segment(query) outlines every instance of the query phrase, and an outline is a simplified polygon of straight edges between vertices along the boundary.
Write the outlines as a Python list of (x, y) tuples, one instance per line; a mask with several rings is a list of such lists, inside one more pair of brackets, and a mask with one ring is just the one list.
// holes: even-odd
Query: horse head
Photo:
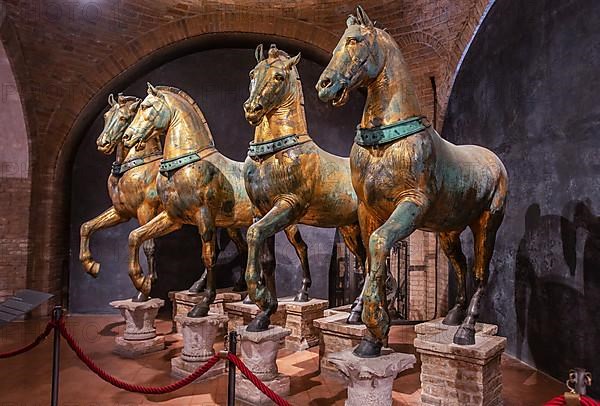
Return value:
[(137, 150), (142, 150), (147, 140), (153, 137), (157, 137), (164, 133), (168, 127), (171, 120), (171, 111), (162, 92), (148, 82), (147, 96), (141, 103), (136, 115), (123, 136), (126, 147), (131, 148), (135, 145)]
[(347, 102), (350, 91), (367, 85), (376, 78), (381, 71), (385, 62), (385, 50), (378, 44), (378, 37), (384, 34), (383, 30), (376, 28), (360, 5), (357, 9), (357, 16), (350, 15), (347, 20), (347, 27), (345, 31), (333, 52), (331, 60), (317, 82), (316, 87), (320, 99), (325, 102), (331, 101), (334, 106), (342, 106)]
[(298, 76), (295, 66), (300, 61), (300, 54), (290, 58), (284, 51), (278, 50), (275, 45), (271, 45), (267, 58), (264, 57), (262, 43), (256, 49), (255, 56), (258, 63), (250, 72), (250, 96), (243, 105), (246, 119), (251, 125), (255, 126), (259, 125), (265, 115), (282, 104), (290, 95), (294, 98), (298, 95), (290, 93), (299, 91), (296, 88)]
[(133, 96), (125, 96), (119, 94), (116, 101), (112, 94), (109, 94), (108, 101), (110, 108), (104, 115), (104, 127), (102, 132), (96, 142), (98, 150), (106, 155), (111, 154), (122, 140), (125, 131), (132, 121), (139, 108), (141, 100)]

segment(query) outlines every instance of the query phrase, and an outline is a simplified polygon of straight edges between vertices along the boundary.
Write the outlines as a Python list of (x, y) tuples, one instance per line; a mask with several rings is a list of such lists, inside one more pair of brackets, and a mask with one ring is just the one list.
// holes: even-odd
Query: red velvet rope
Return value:
[(279, 406), (291, 406), (291, 404), (274, 392), (269, 388), (257, 377), (253, 374), (237, 356), (233, 353), (228, 353), (227, 358), (234, 363), (243, 374), (262, 392), (267, 396), (274, 402)]
[(77, 355), (81, 361), (85, 363), (88, 368), (102, 379), (114, 386), (132, 392), (147, 394), (163, 394), (175, 391), (193, 382), (205, 373), (219, 361), (219, 356), (215, 355), (211, 358), (201, 367), (200, 367), (187, 377), (168, 385), (157, 387), (152, 387), (130, 384), (115, 377), (109, 374), (100, 368), (86, 355), (66, 329), (63, 321), (59, 325), (60, 332), (71, 348)]
[[(566, 403), (564, 395), (560, 395), (552, 399), (544, 404), (544, 406), (566, 406)], [(580, 396), (580, 404), (583, 406), (600, 406), (600, 402), (596, 401), (593, 399), (586, 396)]]
[(41, 334), (36, 337), (34, 341), (27, 345), (19, 349), (4, 353), (0, 353), (0, 359), (9, 358), (26, 352), (34, 348), (42, 342), (50, 333), (54, 329), (55, 325), (54, 321), (49, 321), (44, 330)]

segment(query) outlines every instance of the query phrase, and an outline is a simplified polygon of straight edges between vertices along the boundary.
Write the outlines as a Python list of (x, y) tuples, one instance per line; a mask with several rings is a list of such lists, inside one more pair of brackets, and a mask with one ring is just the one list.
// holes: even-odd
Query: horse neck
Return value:
[(255, 131), (254, 142), (263, 142), (268, 141), (292, 134), (303, 135), (308, 133), (305, 115), (304, 105), (304, 101), (301, 84), (296, 71), (294, 67), (295, 80), (291, 84), (289, 91), (281, 105), (270, 112), (265, 116)]
[(383, 68), (376, 78), (367, 86), (368, 94), (360, 126), (364, 128), (368, 128), (391, 124), (415, 116), (420, 116), (421, 112), (412, 81), (406, 64), (400, 50), (394, 40), (384, 31), (378, 30), (379, 44), (385, 52), (385, 60)]
[(155, 154), (162, 153), (162, 146), (159, 137), (152, 137), (145, 142), (143, 150), (137, 150), (137, 148), (132, 148), (128, 149), (124, 147), (122, 143), (118, 146), (126, 150), (125, 157), (125, 161), (150, 155)]
[(121, 141), (117, 144), (115, 156), (115, 162), (118, 164), (123, 163), (126, 158), (128, 154), (131, 150), (123, 145), (125, 144)]
[(179, 96), (166, 96), (167, 101), (172, 113), (171, 117), (165, 138), (164, 158), (168, 159), (195, 152), (203, 148), (214, 145), (214, 141), (209, 128), (203, 115), (197, 111), (186, 101), (180, 100)]

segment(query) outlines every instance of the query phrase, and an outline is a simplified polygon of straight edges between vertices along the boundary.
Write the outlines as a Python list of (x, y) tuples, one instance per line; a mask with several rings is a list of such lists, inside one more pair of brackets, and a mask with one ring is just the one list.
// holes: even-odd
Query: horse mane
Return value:
[(208, 125), (202, 111), (194, 99), (188, 94), (184, 91), (178, 88), (171, 86), (166, 86), (160, 85), (155, 88), (160, 91), (166, 91), (177, 95), (181, 97), (190, 104), (196, 113), (198, 114), (202, 121), (208, 129)]

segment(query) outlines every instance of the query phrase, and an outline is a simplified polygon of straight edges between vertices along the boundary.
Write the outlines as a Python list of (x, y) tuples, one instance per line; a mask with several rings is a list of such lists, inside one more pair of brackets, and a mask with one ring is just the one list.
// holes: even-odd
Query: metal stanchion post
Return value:
[(52, 373), (52, 393), (51, 406), (58, 406), (59, 373), (60, 365), (60, 331), (58, 327), (58, 323), (61, 318), (62, 314), (62, 306), (55, 306), (53, 310), (52, 316), (53, 320), (56, 324), (54, 330), (53, 356)]
[[(235, 368), (235, 364), (229, 359), (228, 382), (228, 400), (227, 402), (228, 406), (234, 406), (235, 402), (235, 377), (236, 373)], [(231, 331), (229, 334), (228, 343), (228, 352), (235, 355), (237, 350), (237, 335), (235, 331)]]

